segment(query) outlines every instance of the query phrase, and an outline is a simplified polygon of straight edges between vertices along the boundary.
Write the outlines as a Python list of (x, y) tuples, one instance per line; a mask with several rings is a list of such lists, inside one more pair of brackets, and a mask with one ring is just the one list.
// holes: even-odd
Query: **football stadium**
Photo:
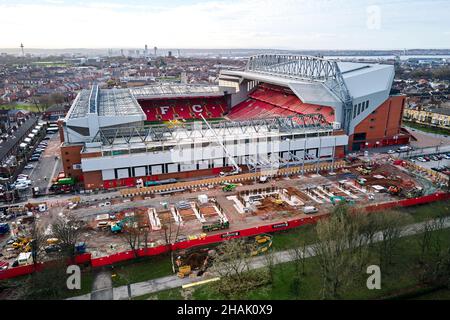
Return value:
[(390, 94), (395, 72), (392, 65), (340, 62), (309, 56), (283, 55), (259, 55), (250, 58), (244, 70), (222, 70), (217, 86), (176, 84), (138, 87), (126, 89), (102, 89), (96, 85), (79, 93), (64, 120), (60, 121), (61, 153), (65, 175), (82, 183), (85, 189), (105, 189), (125, 186), (132, 187), (138, 183), (151, 184), (252, 171), (265, 170), (269, 172), (286, 166), (328, 161), (344, 157), (346, 153), (390, 145), (408, 143), (410, 136), (401, 130), (401, 120), (405, 99), (402, 95)]

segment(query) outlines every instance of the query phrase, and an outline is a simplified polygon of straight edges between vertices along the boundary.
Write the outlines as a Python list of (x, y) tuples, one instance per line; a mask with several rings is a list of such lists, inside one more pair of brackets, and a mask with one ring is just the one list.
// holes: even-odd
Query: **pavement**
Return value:
[(102, 270), (96, 274), (93, 282), (92, 291), (90, 295), (91, 300), (113, 300), (113, 292), (112, 283), (111, 272), (107, 270)]
[[(180, 287), (187, 284), (199, 281), (206, 280), (206, 278), (189, 278), (189, 277), (181, 279), (174, 275), (164, 277), (142, 282), (131, 284), (131, 297), (136, 297), (161, 291)], [(404, 227), (401, 232), (401, 237), (404, 237), (422, 233), (427, 222), (420, 222), (422, 223), (411, 224)], [(295, 257), (293, 250), (274, 252), (274, 263), (277, 264), (293, 261)], [(119, 300), (128, 299), (128, 290), (127, 286), (120, 286), (122, 287), (113, 288), (113, 300)], [(266, 258), (263, 256), (257, 256), (250, 259), (249, 265), (250, 269), (256, 269), (265, 267), (266, 263)], [(302, 254), (307, 258), (315, 256), (314, 244), (306, 247), (304, 252)], [(86, 294), (84, 295), (67, 299), (69, 300), (89, 300), (92, 298), (92, 294)], [(446, 217), (443, 221), (441, 229), (445, 229), (450, 228), (450, 217)], [(374, 235), (374, 242), (382, 241), (382, 233), (379, 232)], [(209, 277), (214, 277), (218, 275), (210, 273)]]

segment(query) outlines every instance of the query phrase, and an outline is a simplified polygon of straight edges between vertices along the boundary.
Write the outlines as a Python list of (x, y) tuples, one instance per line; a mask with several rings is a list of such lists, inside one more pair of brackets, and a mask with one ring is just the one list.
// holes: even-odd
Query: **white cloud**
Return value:
[(383, 22), (380, 33), (370, 32), (366, 26), (366, 7), (358, 2), (338, 0), (239, 0), (224, 1), (214, 0), (205, 2), (167, 7), (161, 4), (132, 4), (95, 1), (77, 5), (61, 0), (48, 0), (43, 4), (0, 5), (2, 16), (0, 20), (0, 30), (5, 30), (0, 38), (0, 47), (16, 47), (22, 42), (29, 48), (55, 48), (88, 47), (93, 48), (124, 47), (141, 47), (146, 43), (151, 46), (179, 48), (281, 48), (292, 49), (359, 48), (385, 46), (384, 40), (388, 43), (398, 44), (398, 37), (390, 31), (383, 34), (387, 39), (380, 38), (382, 31), (388, 29), (388, 23), (399, 19), (390, 19), (388, 10), (383, 10)]

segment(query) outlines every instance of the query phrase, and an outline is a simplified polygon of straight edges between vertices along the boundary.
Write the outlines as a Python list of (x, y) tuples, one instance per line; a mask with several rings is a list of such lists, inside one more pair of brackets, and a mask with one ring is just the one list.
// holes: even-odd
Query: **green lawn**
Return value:
[(21, 110), (27, 110), (33, 112), (39, 112), (38, 108), (34, 105), (28, 104), (10, 104), (8, 105), (0, 105), (0, 109), (5, 110), (14, 110), (12, 109)]
[[(367, 276), (363, 270), (360, 274), (355, 274), (355, 283), (344, 290), (341, 299), (382, 299), (402, 294), (405, 290), (418, 289), (422, 287), (417, 277), (416, 262), (419, 250), (418, 240), (420, 236), (412, 236), (401, 239), (397, 253), (394, 259), (394, 264), (386, 271), (382, 271), (382, 290), (367, 290), (366, 283)], [(275, 273), (274, 282), (270, 285), (266, 287), (253, 290), (247, 297), (249, 300), (256, 299), (279, 300), (289, 300), (293, 299), (293, 295), (290, 290), (289, 287), (294, 274), (294, 264), (290, 262), (275, 266)], [(321, 280), (317, 265), (315, 262), (316, 258), (309, 258), (306, 262), (306, 273), (303, 277), (300, 292), (299, 299), (320, 299)], [(161, 300), (170, 299), (181, 299), (183, 289), (178, 288), (136, 298), (137, 299), (157, 299)], [(205, 285), (194, 288), (192, 299), (224, 299), (210, 289), (210, 287)], [(424, 299), (428, 298), (433, 299), (436, 297), (443, 299), (449, 299), (448, 290), (441, 290), (441, 291), (421, 296)], [(442, 245), (450, 245), (450, 229), (438, 231), (446, 243)], [(378, 264), (373, 257), (369, 264)]]
[(408, 121), (403, 120), (404, 125), (408, 126), (408, 127), (412, 128), (425, 132), (438, 134), (445, 135), (450, 135), (450, 130), (442, 128), (434, 127), (433, 127), (430, 125), (426, 125)]
[(173, 274), (169, 255), (163, 255), (151, 257), (141, 258), (137, 261), (132, 260), (114, 265), (113, 272), (117, 275), (113, 279), (113, 286), (116, 287), (122, 286), (127, 284), (127, 282), (134, 283), (167, 276)]

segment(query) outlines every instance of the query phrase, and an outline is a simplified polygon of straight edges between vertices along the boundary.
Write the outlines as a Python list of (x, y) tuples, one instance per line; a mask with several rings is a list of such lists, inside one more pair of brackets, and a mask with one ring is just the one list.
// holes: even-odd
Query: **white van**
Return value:
[(304, 213), (306, 214), (310, 214), (317, 213), (318, 211), (318, 209), (316, 207), (312, 206), (305, 206), (303, 210)]
[(18, 263), (20, 266), (23, 265), (32, 264), (33, 262), (32, 253), (30, 252), (24, 253), (26, 252), (23, 252), (19, 254), (18, 259)]

